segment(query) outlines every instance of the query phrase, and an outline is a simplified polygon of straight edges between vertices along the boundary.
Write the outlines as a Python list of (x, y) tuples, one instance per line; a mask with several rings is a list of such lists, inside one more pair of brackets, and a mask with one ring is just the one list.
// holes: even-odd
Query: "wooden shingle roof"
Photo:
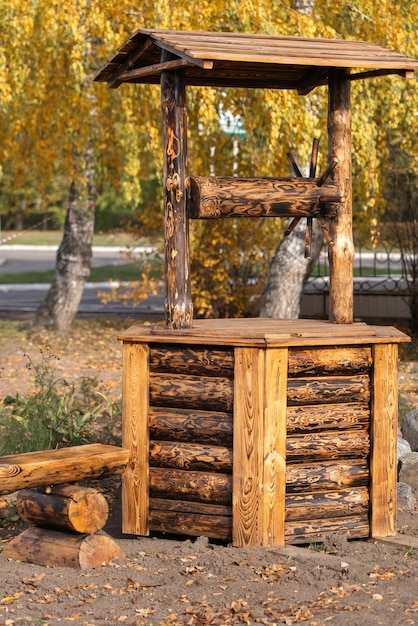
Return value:
[[(161, 71), (171, 68), (184, 68), (187, 84), (228, 87), (258, 87), (297, 90), (301, 95), (318, 86), (327, 82), (329, 68), (343, 67), (358, 71), (352, 74), (352, 79), (366, 78), (371, 76), (391, 74), (411, 76), (413, 71), (418, 69), (418, 61), (372, 43), (356, 41), (273, 36), (242, 33), (206, 32), (141, 29), (135, 32), (97, 74), (94, 80), (106, 82), (114, 89), (124, 82), (137, 83), (159, 83)], [(161, 64), (162, 49), (172, 53), (172, 60)]]

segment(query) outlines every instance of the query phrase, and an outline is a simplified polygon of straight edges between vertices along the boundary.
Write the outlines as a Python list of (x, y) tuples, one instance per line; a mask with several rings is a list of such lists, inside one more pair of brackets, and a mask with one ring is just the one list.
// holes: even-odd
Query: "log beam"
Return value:
[[(163, 149), (164, 200), (165, 218), (165, 269), (166, 283), (165, 306), (166, 326), (171, 329), (192, 328), (193, 312), (191, 293), (189, 238), (189, 229), (186, 211), (187, 183), (187, 120), (185, 79), (184, 70), (169, 70), (161, 73), (161, 94)], [(166, 63), (172, 61), (174, 56), (163, 50), (161, 62)]]
[(350, 75), (348, 69), (332, 68), (329, 74), (329, 97), (328, 120), (329, 154), (329, 160), (337, 159), (338, 161), (334, 170), (334, 181), (340, 193), (342, 200), (337, 209), (337, 215), (330, 220), (330, 235), (333, 245), (329, 247), (330, 286), (329, 301), (329, 321), (336, 324), (351, 324), (353, 320), (353, 274), (354, 248), (352, 232), (352, 177), (351, 154), (351, 116)]

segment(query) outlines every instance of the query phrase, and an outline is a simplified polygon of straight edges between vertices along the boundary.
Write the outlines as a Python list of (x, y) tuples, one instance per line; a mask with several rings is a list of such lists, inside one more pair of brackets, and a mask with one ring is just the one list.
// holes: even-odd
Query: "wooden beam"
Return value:
[(372, 447), (370, 465), (371, 529), (371, 537), (384, 537), (396, 535), (397, 481), (397, 426), (398, 404), (398, 345), (394, 343), (373, 346), (373, 379), (373, 394), (371, 424), (371, 435)]
[(265, 398), (263, 440), (263, 528), (262, 546), (281, 546), (285, 544), (286, 478), (286, 445), (287, 411), (286, 399), (287, 389), (288, 355), (288, 348), (275, 348), (265, 350)]
[[(153, 64), (153, 65), (137, 68), (125, 71), (118, 77), (118, 83), (127, 82), (140, 78), (143, 76), (149, 76), (155, 74), (160, 74), (165, 71), (180, 69), (188, 67), (196, 67), (196, 64), (184, 59), (176, 59), (163, 63)], [(206, 67), (203, 69), (211, 69), (214, 63), (206, 63), (211, 67)], [(110, 87), (113, 86), (109, 84)]]
[(133, 53), (129, 55), (125, 62), (118, 66), (117, 68), (108, 79), (108, 88), (117, 88), (123, 81), (119, 79), (121, 75), (134, 65), (136, 61), (152, 47), (153, 43), (151, 39), (147, 39), (144, 43), (137, 48)]
[(334, 172), (334, 181), (340, 193), (342, 200), (338, 207), (336, 216), (330, 220), (330, 234), (333, 245), (329, 247), (330, 284), (329, 303), (329, 321), (336, 324), (351, 324), (353, 320), (353, 274), (354, 248), (352, 232), (352, 177), (351, 154), (351, 107), (349, 70), (332, 68), (329, 75), (328, 131), (329, 137), (329, 160), (338, 159)]
[(122, 478), (122, 532), (129, 534), (138, 534), (145, 535), (149, 534), (148, 522), (149, 504), (149, 430), (148, 407), (149, 403), (148, 380), (148, 346), (137, 343), (123, 343), (123, 370), (122, 437), (124, 446), (130, 451), (130, 462)]
[(380, 69), (375, 70), (371, 70), (362, 72), (355, 73), (350, 75), (350, 81), (360, 80), (382, 76), (393, 75), (398, 75), (404, 78), (413, 78), (414, 74), (414, 70)]
[[(184, 70), (177, 69), (161, 72), (161, 88), (163, 143), (164, 204), (165, 212), (165, 308), (166, 326), (171, 329), (191, 328), (193, 321), (193, 310), (191, 292), (189, 237), (189, 227), (186, 207), (187, 187), (187, 122), (186, 99)], [(171, 54), (162, 51), (162, 64), (173, 60)]]
[(232, 532), (232, 542), (235, 547), (263, 545), (263, 479), (263, 413), (264, 371), (264, 350), (257, 348), (235, 348), (234, 407), (233, 481), (232, 498), (232, 511), (233, 515)]

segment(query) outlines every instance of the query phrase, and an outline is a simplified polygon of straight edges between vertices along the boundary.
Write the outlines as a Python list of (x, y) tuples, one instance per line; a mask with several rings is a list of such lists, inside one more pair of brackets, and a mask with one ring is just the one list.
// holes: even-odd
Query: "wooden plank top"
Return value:
[[(187, 83), (192, 85), (257, 87), (295, 89), (303, 94), (318, 85), (327, 83), (328, 68), (339, 67), (368, 70), (356, 76), (364, 78), (374, 75), (397, 73), (405, 76), (418, 69), (418, 61), (370, 42), (357, 41), (219, 32), (141, 29), (134, 32), (102, 69), (95, 76), (95, 81), (108, 82), (110, 87), (118, 87), (122, 82), (159, 83), (161, 71), (184, 67)], [(173, 60), (164, 64), (161, 60), (161, 50), (166, 50), (173, 54)]]
[(409, 337), (394, 327), (381, 327), (371, 326), (361, 322), (352, 324), (335, 324), (322, 320), (280, 320), (268, 318), (237, 318), (233, 319), (216, 319), (194, 320), (192, 329), (172, 330), (166, 328), (164, 323), (148, 326), (133, 326), (117, 338), (123, 341), (129, 342), (164, 343), (239, 346), (304, 346), (327, 345), (358, 345), (384, 343), (398, 343), (411, 341)]

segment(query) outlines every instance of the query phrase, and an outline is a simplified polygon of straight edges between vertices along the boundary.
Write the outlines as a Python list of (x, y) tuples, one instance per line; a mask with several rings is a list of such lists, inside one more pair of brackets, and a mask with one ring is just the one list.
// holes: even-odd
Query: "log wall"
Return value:
[[(224, 334), (218, 344), (212, 329), (200, 342), (185, 333), (183, 341), (170, 335), (168, 341), (156, 334), (144, 345), (125, 339), (124, 393), (131, 397), (124, 402), (125, 447), (132, 448), (130, 471), (138, 487), (133, 489), (129, 478), (131, 493), (124, 508), (124, 532), (139, 534), (160, 531), (197, 536), (203, 535), (229, 541), (236, 545), (282, 545), (286, 542), (307, 543), (333, 532), (352, 537), (385, 536), (394, 532), (394, 448), (396, 372), (392, 373), (397, 347), (395, 343), (374, 345), (371, 332), (363, 337), (359, 335), (352, 342), (320, 345), (302, 339), (294, 345), (267, 345), (256, 338), (250, 347), (239, 335), (235, 346)], [(136, 365), (131, 356), (137, 353), (144, 355)], [(379, 447), (381, 440), (388, 449), (389, 457)], [(138, 368), (135, 376), (131, 367)]]
[[(274, 356), (268, 364), (269, 370), (278, 360), (277, 351), (216, 346), (182, 346), (160, 343), (149, 344), (149, 407), (147, 428), (149, 432), (149, 509), (148, 518), (149, 530), (210, 536), (240, 543), (269, 542), (272, 533), (282, 533), (287, 542), (307, 541), (318, 534), (336, 528), (351, 535), (367, 536), (369, 532), (369, 472), (368, 468), (372, 355), (370, 347), (286, 349), (285, 385), (280, 392), (287, 397), (274, 399), (285, 402), (285, 430), (283, 464), (281, 470), (273, 467), (266, 487), (260, 490), (251, 477), (267, 471), (266, 460), (261, 454), (263, 433), (256, 417), (264, 412), (257, 404), (264, 403), (265, 385), (265, 359)], [(282, 501), (283, 529), (274, 530), (264, 538), (253, 538), (264, 519), (270, 515), (273, 528), (280, 517), (276, 502)], [(245, 499), (233, 496), (239, 483), (247, 483)], [(271, 507), (263, 494), (272, 488)], [(241, 415), (242, 423), (233, 433), (237, 415)], [(244, 463), (240, 448), (254, 447), (245, 454)], [(281, 497), (280, 470), (285, 478)], [(251, 441), (246, 441), (246, 432), (251, 432)], [(254, 446), (254, 429), (259, 431)], [(278, 394), (274, 383), (273, 395)], [(276, 370), (274, 380), (280, 377)]]

